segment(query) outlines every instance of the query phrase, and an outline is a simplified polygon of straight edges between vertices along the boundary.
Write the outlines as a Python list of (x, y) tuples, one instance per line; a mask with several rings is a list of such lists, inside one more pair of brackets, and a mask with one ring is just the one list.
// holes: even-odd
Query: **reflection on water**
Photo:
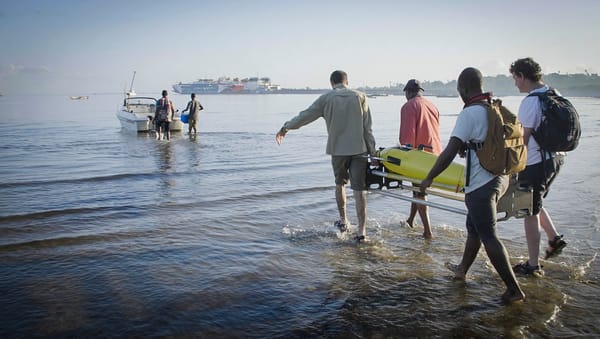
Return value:
[[(93, 96), (73, 107), (72, 102), (51, 97), (38, 98), (54, 110), (27, 122), (20, 122), (29, 98), (3, 98), (0, 109), (6, 117), (0, 126), (0, 257), (0, 337), (60, 336), (90, 337), (122, 335), (128, 337), (164, 336), (301, 337), (518, 337), (593, 336), (600, 332), (596, 318), (599, 302), (597, 249), (599, 242), (597, 193), (599, 153), (594, 150), (600, 136), (600, 100), (580, 98), (573, 100), (582, 113), (584, 136), (578, 149), (567, 157), (566, 163), (546, 204), (569, 244), (560, 257), (544, 262), (545, 279), (518, 278), (528, 297), (526, 303), (502, 306), (499, 297), (505, 287), (482, 251), (473, 265), (466, 282), (455, 282), (442, 263), (461, 258), (465, 236), (464, 216), (431, 209), (434, 240), (423, 240), (421, 227), (410, 228), (405, 225), (409, 204), (374, 193), (368, 195), (368, 233), (374, 242), (357, 247), (351, 240), (357, 226), (342, 235), (331, 225), (337, 214), (329, 158), (324, 152), (326, 139), (323, 121), (290, 133), (281, 147), (275, 144), (274, 135), (284, 121), (315, 100), (311, 95), (272, 96), (209, 96), (201, 99), (206, 109), (201, 115), (199, 136), (176, 133), (169, 142), (155, 140), (152, 135), (121, 132), (115, 114), (118, 96)], [(371, 100), (378, 146), (396, 144), (399, 109), (405, 98), (391, 96)], [(515, 263), (527, 255), (521, 219), (501, 223), (497, 229)], [(457, 98), (433, 98), (442, 113), (442, 139), (446, 140), (461, 105)], [(504, 99), (507, 106), (517, 109), (520, 97)], [(176, 106), (187, 103), (186, 96), (173, 96)], [(355, 210), (349, 194), (349, 211)]]
[(171, 149), (170, 141), (163, 141), (165, 140), (156, 142), (157, 164), (158, 170), (160, 178), (160, 184), (157, 188), (157, 195), (172, 198), (172, 188), (176, 185), (176, 181), (174, 179), (170, 174), (176, 171), (173, 165), (174, 161), (173, 156)]
[(156, 151), (158, 155), (158, 164), (159, 172), (166, 174), (172, 170), (172, 154), (170, 144), (170, 142), (160, 142), (156, 144)]

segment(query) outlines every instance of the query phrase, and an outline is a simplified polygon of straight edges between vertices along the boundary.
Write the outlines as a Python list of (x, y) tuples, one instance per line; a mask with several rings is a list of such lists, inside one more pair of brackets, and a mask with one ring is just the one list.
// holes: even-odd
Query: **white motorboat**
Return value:
[[(132, 96), (126, 96), (122, 106), (117, 112), (117, 116), (121, 124), (122, 129), (134, 132), (149, 132), (154, 131), (154, 122), (153, 120), (158, 100), (152, 97)], [(183, 124), (180, 116), (177, 112), (170, 125), (170, 131), (179, 131), (183, 130)]]
[[(158, 100), (152, 97), (137, 96), (133, 88), (136, 72), (134, 71), (129, 91), (126, 92), (122, 107), (117, 112), (117, 116), (123, 129), (134, 132), (148, 132), (155, 131), (155, 125), (153, 120), (156, 110)], [(179, 131), (183, 130), (183, 125), (180, 114), (177, 110), (170, 125), (170, 131)]]

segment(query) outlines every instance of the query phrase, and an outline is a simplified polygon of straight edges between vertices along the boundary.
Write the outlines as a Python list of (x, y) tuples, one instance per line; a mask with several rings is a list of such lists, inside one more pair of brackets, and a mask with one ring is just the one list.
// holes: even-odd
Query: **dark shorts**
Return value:
[(170, 131), (170, 122), (169, 122), (165, 120), (160, 120), (156, 122), (156, 128), (158, 132), (159, 130), (159, 128), (162, 132), (166, 132)]
[(484, 243), (493, 239), (497, 239), (496, 230), (497, 206), (497, 202), (506, 191), (509, 183), (507, 176), (498, 176), (483, 186), (465, 195), (465, 202), (468, 211), (466, 223), (467, 233), (467, 237), (478, 239)]
[[(422, 198), (426, 196), (427, 195), (426, 193), (422, 193), (419, 191), (413, 191), (413, 197), (420, 197)], [(412, 183), (411, 184), (412, 186), (416, 188), (420, 189), (420, 184)]]
[(559, 157), (555, 157), (551, 159), (547, 159), (543, 164), (542, 162), (527, 166), (523, 171), (519, 173), (518, 178), (522, 186), (530, 186), (533, 190), (533, 207), (532, 214), (537, 215), (543, 206), (543, 198), (550, 188), (551, 181), (558, 173), (562, 164), (562, 159)]
[(367, 153), (359, 155), (347, 156), (332, 156), (332, 164), (336, 185), (345, 185), (350, 181), (352, 189), (360, 191), (367, 190), (366, 180), (368, 164)]

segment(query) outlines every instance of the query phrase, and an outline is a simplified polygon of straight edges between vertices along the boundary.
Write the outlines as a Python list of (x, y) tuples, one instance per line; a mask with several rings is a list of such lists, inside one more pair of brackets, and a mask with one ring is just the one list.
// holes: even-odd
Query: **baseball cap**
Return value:
[(418, 80), (414, 79), (410, 79), (405, 86), (403, 90), (403, 91), (412, 90), (414, 91), (421, 90), (425, 91), (424, 90), (421, 85), (421, 82)]

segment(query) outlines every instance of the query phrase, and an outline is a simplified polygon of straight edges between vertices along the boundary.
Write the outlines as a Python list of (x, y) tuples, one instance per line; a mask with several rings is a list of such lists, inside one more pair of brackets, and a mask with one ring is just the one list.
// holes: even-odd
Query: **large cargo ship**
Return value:
[(180, 82), (172, 86), (174, 91), (181, 94), (189, 94), (193, 93), (200, 94), (214, 94), (237, 93), (262, 93), (275, 92), (281, 89), (279, 85), (272, 85), (270, 78), (265, 77), (261, 78), (256, 77), (240, 79), (236, 78), (221, 77), (215, 80), (213, 79), (202, 79), (189, 83), (184, 83)]

